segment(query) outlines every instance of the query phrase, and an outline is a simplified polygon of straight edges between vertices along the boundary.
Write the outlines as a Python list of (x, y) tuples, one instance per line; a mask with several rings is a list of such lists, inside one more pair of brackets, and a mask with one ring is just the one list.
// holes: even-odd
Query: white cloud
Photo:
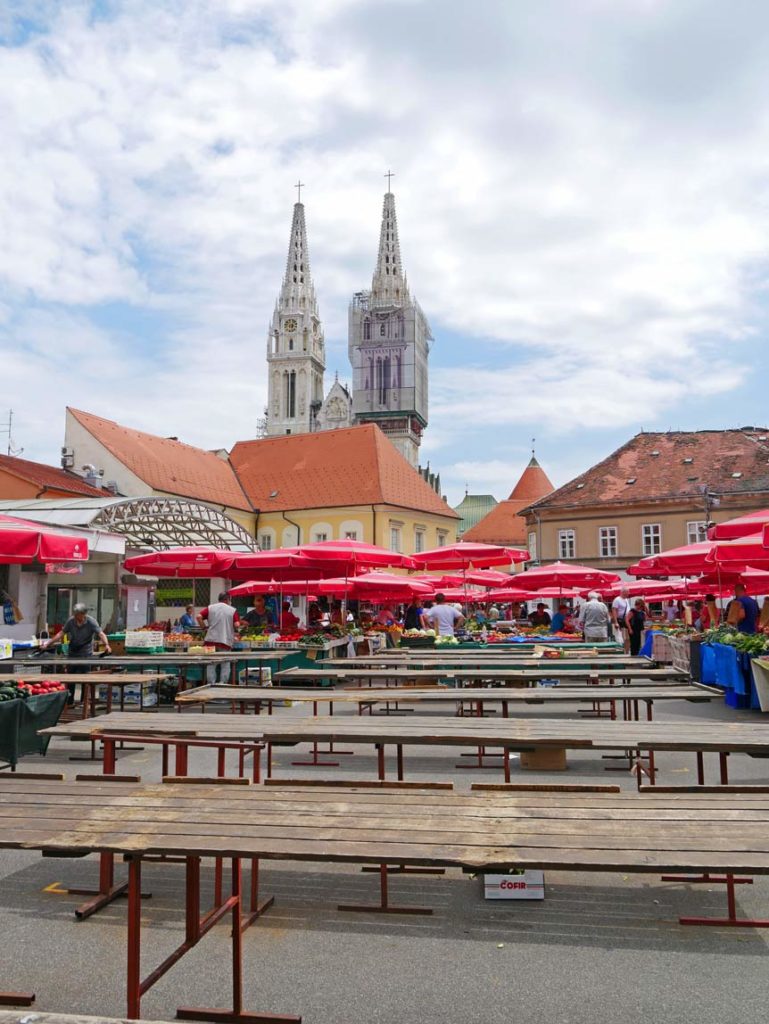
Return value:
[[(346, 377), (347, 298), (371, 280), (385, 170), (394, 167), (404, 259), (411, 283), (434, 326), (430, 425), (423, 450), (455, 490), (468, 478), (480, 437), (487, 443), (474, 477), (480, 489), (510, 490), (519, 469), (503, 487), (505, 433), (577, 439), (586, 425), (605, 424), (626, 433), (697, 397), (713, 397), (738, 389), (746, 374), (723, 350), (748, 340), (761, 307), (769, 221), (766, 184), (769, 167), (769, 12), (758, 2), (701, 19), (690, 0), (672, 6), (650, 0), (593, 0), (580, 10), (563, 0), (542, 0), (521, 18), (506, 0), (470, 6), (455, 0), (280, 2), (276, 0), (135, 0), (111, 5), (112, 16), (92, 17), (89, 3), (81, 2), (14, 5), (45, 30), (0, 51), (0, 117), (5, 128), (0, 183), (0, 297), (3, 378), (27, 408), (25, 445), (40, 456), (54, 459), (60, 440), (49, 411), (69, 403), (211, 447), (252, 435), (265, 399), (264, 335), (284, 267), (294, 180), (305, 180), (312, 264), (326, 330), (329, 368)], [(164, 338), (147, 343), (139, 329), (88, 317), (111, 301), (164, 315)], [(0, 33), (14, 32), (6, 9)]]

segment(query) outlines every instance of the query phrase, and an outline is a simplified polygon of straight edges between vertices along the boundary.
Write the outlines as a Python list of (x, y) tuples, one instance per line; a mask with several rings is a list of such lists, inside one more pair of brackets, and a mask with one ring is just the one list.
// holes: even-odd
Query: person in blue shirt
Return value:
[(727, 614), (727, 622), (737, 628), (738, 632), (749, 634), (756, 634), (759, 615), (759, 608), (756, 600), (747, 595), (745, 586), (741, 584), (735, 584), (735, 596), (729, 607)]
[(184, 629), (194, 628), (197, 624), (194, 614), (194, 605), (188, 605), (185, 610), (185, 613), (179, 618), (179, 625)]
[(569, 617), (568, 605), (564, 603), (560, 603), (558, 609), (558, 610), (553, 616), (551, 624), (551, 632), (555, 633), (563, 631)]

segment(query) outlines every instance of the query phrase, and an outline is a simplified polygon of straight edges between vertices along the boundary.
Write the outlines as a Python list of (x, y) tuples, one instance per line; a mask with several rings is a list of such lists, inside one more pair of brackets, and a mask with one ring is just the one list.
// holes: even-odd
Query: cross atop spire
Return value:
[(388, 193), (391, 192), (391, 178), (396, 175), (388, 169), (388, 172), (384, 175), (388, 180), (388, 187), (387, 189)]
[(301, 188), (306, 186), (299, 179), (294, 187), (297, 189), (297, 203), (301, 203)]
[[(385, 305), (405, 305), (408, 301), (408, 290), (402, 269), (394, 195), (388, 190), (384, 197), (382, 220), (376, 269), (373, 276), (371, 293), (373, 302)], [(392, 172), (388, 172), (388, 176), (392, 176)]]

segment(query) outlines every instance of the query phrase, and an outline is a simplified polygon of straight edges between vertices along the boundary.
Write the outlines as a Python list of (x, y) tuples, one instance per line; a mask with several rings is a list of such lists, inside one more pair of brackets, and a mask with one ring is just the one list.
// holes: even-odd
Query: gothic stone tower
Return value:
[(427, 425), (428, 405), (428, 363), (429, 343), (432, 339), (428, 322), (418, 303), (410, 296), (401, 261), (394, 196), (389, 190), (385, 195), (377, 263), (370, 291), (355, 293), (349, 311), (348, 351), (353, 373), (353, 414), (357, 423), (375, 422), (413, 466), (417, 467), (422, 432)]
[(267, 350), (268, 372), (268, 398), (266, 432), (267, 436), (308, 432), (315, 429), (315, 418), (323, 400), (323, 379), (325, 367), (324, 337), (311, 275), (303, 203), (297, 202), (294, 206), (288, 255), (285, 274), (268, 333)]

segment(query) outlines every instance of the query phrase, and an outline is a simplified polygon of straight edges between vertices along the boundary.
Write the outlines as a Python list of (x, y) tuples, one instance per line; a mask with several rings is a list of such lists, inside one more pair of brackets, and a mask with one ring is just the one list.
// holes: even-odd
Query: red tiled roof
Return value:
[(700, 497), (703, 487), (716, 494), (743, 494), (769, 491), (769, 429), (752, 427), (743, 429), (638, 434), (601, 462), (570, 482), (533, 504), (538, 509), (595, 505), (602, 502), (629, 504), (667, 499)]
[(0, 455), (0, 470), (7, 472), (44, 490), (54, 490), (62, 492), (87, 496), (96, 496), (103, 497), (109, 493), (99, 488), (91, 486), (75, 473), (71, 473), (65, 470), (28, 460), (6, 455)]
[(537, 501), (553, 491), (553, 484), (534, 456), (533, 456), (515, 486), (509, 497), (510, 500), (519, 500), (526, 503)]
[(533, 455), (508, 499), (500, 502), (492, 509), (474, 526), (463, 534), (463, 540), (505, 545), (526, 546), (527, 532), (525, 518), (519, 514), (521, 510), (553, 491), (553, 485)]
[(526, 546), (527, 533), (525, 519), (518, 514), (528, 503), (527, 501), (507, 499), (500, 502), (474, 526), (463, 534), (462, 540), (509, 546)]
[(352, 505), (385, 504), (457, 519), (457, 514), (448, 506), (399, 452), (375, 424), (365, 424), (350, 428), (306, 434), (289, 435), (237, 443), (230, 454), (231, 462), (251, 502), (263, 512), (315, 508), (332, 508)]
[(229, 462), (213, 453), (181, 442), (125, 427), (113, 421), (74, 409), (69, 409), (73, 416), (116, 458), (153, 490), (250, 511), (251, 507)]

